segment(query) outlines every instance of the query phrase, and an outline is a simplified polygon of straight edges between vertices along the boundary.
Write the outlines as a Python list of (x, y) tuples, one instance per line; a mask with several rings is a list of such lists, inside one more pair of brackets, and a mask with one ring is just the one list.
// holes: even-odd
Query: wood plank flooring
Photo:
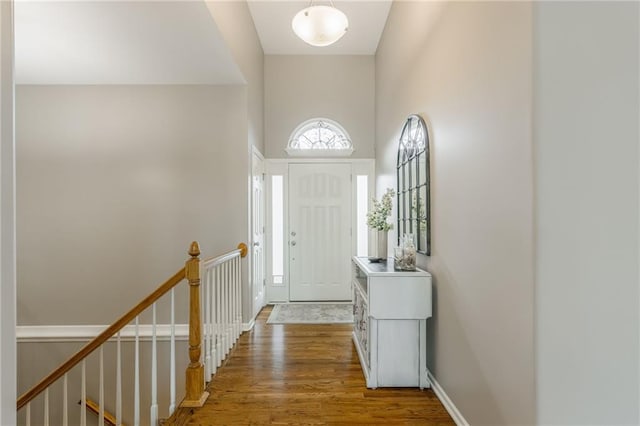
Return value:
[(225, 363), (209, 385), (210, 396), (205, 406), (199, 409), (179, 409), (166, 424), (211, 425), (372, 425), (376, 424), (397, 425), (453, 425), (454, 423), (432, 390), (402, 388), (367, 390), (356, 352), (351, 339), (351, 325), (339, 324), (305, 325), (300, 324), (276, 325), (265, 324), (272, 307), (266, 307), (259, 315), (253, 330), (243, 334)]

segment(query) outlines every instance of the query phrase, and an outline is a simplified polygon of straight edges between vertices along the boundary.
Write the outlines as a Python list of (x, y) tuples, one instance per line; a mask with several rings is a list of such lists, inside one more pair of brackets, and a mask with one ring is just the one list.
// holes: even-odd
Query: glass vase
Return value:
[(403, 253), (403, 259), (401, 269), (407, 271), (416, 271), (416, 248), (413, 239), (413, 234), (405, 234), (402, 241)]

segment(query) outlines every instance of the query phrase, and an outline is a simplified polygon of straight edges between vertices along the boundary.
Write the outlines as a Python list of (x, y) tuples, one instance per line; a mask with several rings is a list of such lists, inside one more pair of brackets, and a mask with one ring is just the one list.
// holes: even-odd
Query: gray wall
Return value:
[(535, 420), (534, 378), (533, 173), (531, 123), (532, 37), (531, 4), (511, 2), (394, 2), (376, 57), (376, 132), (377, 190), (379, 195), (388, 187), (395, 187), (395, 168), (398, 136), (407, 114), (420, 113), (431, 127), (431, 147), (432, 257), (419, 256), (419, 265), (428, 269), (434, 278), (434, 316), (428, 323), (429, 346), (428, 367), (471, 425), (532, 424)]
[(638, 424), (639, 385), (638, 248), (638, 131), (639, 105), (638, 32), (639, 6), (637, 2), (541, 2), (534, 5), (535, 83), (534, 101), (536, 163), (537, 276), (536, 337), (538, 418), (540, 424)]
[(345, 128), (351, 137), (354, 147), (353, 158), (374, 158), (375, 118), (375, 64), (373, 56), (333, 56), (329, 55), (311, 56), (292, 56), (266, 55), (265, 60), (265, 153), (267, 158), (287, 158), (285, 150), (292, 132), (301, 122), (317, 117), (327, 118), (338, 122)]
[(11, 425), (15, 423), (16, 377), (16, 286), (15, 181), (14, 108), (14, 92), (13, 88), (14, 72), (13, 2), (5, 1), (0, 4), (0, 173), (0, 252), (1, 256), (0, 277), (0, 424)]
[(109, 324), (178, 270), (187, 258), (188, 245), (193, 240), (200, 241), (203, 256), (212, 256), (229, 250), (247, 239), (247, 192), (248, 160), (246, 135), (238, 134), (237, 129), (246, 126), (246, 99), (243, 87), (190, 86), (19, 86), (16, 93), (18, 249), (18, 321), (19, 325), (42, 324)]
[(248, 111), (248, 126), (249, 142), (257, 148), (260, 152), (264, 154), (263, 119), (264, 87), (264, 54), (247, 3), (243, 1), (213, 1), (207, 0), (206, 3), (234, 58), (245, 78), (246, 84)]
[[(206, 1), (206, 4), (243, 75), (247, 84), (243, 88), (246, 101), (246, 117), (242, 124), (235, 129), (235, 135), (246, 137), (245, 144), (247, 158), (251, 158), (253, 145), (262, 153), (265, 153), (264, 136), (264, 55), (247, 3), (243, 1)], [(243, 272), (247, 290), (245, 294), (249, 295), (253, 294), (253, 277), (249, 274), (252, 269), (248, 266), (253, 262), (251, 249), (246, 260), (243, 265)], [(243, 311), (244, 322), (249, 322), (254, 316), (252, 300), (248, 295), (244, 298)], [(246, 168), (245, 185), (245, 194), (248, 206), (252, 203), (251, 196), (251, 167), (249, 163)], [(247, 234), (246, 239), (251, 247), (252, 224), (248, 214), (244, 216), (247, 222)]]

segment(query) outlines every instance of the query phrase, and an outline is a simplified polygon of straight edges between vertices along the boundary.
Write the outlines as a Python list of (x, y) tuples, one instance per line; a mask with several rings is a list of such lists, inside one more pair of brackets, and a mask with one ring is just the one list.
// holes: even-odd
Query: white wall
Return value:
[(191, 241), (198, 240), (204, 257), (216, 255), (234, 248), (248, 236), (246, 179), (248, 172), (246, 134), (237, 134), (238, 128), (246, 127), (246, 100), (244, 87), (222, 86), (18, 86), (16, 96), (18, 227), (18, 324), (109, 324), (182, 267)]
[(515, 2), (394, 2), (376, 57), (376, 148), (378, 196), (389, 186), (395, 187), (397, 141), (405, 118), (412, 113), (420, 113), (431, 127), (431, 169), (432, 257), (419, 256), (419, 265), (428, 269), (434, 278), (434, 317), (428, 321), (429, 354), (427, 366), (470, 424), (504, 425), (531, 424), (535, 422), (533, 305), (534, 300), (533, 257), (534, 244), (533, 213), (533, 171), (531, 126), (532, 42), (532, 4)]
[(16, 423), (15, 403), (16, 399), (16, 338), (15, 334), (16, 316), (16, 282), (15, 169), (14, 110), (14, 65), (13, 54), (14, 50), (13, 1), (3, 1), (0, 5), (0, 171), (1, 175), (0, 192), (0, 249), (1, 261), (0, 284), (0, 424), (9, 426)]
[(345, 128), (351, 137), (355, 150), (351, 158), (374, 158), (375, 120), (375, 65), (373, 56), (334, 56), (330, 55), (308, 56), (292, 56), (266, 55), (265, 60), (265, 153), (267, 158), (287, 158), (285, 150), (292, 132), (299, 124), (309, 119), (319, 117), (327, 118), (338, 122)]
[(536, 162), (537, 274), (536, 338), (538, 419), (540, 424), (638, 424), (639, 387), (638, 245), (638, 172), (639, 66), (638, 2), (541, 2), (534, 5), (535, 84), (534, 101)]

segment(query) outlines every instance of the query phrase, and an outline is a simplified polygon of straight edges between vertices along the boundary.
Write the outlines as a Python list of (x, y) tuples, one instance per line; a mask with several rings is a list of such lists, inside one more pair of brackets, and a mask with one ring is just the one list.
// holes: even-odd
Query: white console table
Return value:
[(430, 387), (426, 372), (426, 319), (432, 316), (431, 275), (427, 272), (420, 270), (414, 272), (394, 271), (392, 259), (388, 259), (387, 263), (369, 263), (368, 258), (354, 256), (352, 264), (352, 278), (354, 321), (353, 339), (365, 377), (368, 388), (387, 387)]

